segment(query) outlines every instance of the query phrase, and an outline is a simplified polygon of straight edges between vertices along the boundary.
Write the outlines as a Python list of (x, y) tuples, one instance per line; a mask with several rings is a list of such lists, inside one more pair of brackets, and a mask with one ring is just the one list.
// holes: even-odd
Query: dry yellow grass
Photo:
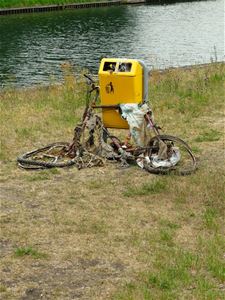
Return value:
[[(222, 299), (224, 290), (224, 272), (223, 268), (224, 252), (224, 164), (224, 81), (225, 77), (224, 64), (200, 69), (186, 70), (175, 70), (164, 74), (154, 73), (150, 80), (150, 98), (156, 118), (163, 126), (166, 133), (177, 135), (187, 140), (194, 150), (199, 159), (199, 169), (195, 174), (186, 177), (168, 176), (154, 176), (134, 166), (127, 169), (121, 169), (115, 164), (108, 162), (104, 167), (80, 170), (75, 168), (30, 172), (19, 169), (16, 164), (16, 157), (27, 150), (59, 140), (71, 141), (73, 133), (73, 127), (80, 116), (84, 89), (83, 85), (70, 86), (70, 78), (63, 86), (16, 91), (6, 91), (1, 94), (1, 138), (2, 142), (1, 163), (1, 285), (0, 289), (3, 299), (166, 299)], [(152, 193), (142, 192), (144, 183), (153, 186), (158, 183), (161, 188)], [(135, 195), (130, 192), (137, 187)]]

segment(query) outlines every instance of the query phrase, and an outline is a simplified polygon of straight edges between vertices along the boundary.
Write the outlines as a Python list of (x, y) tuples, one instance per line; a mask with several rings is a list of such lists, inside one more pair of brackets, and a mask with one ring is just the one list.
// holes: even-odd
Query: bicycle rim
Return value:
[[(155, 174), (166, 174), (173, 173), (179, 175), (188, 175), (194, 172), (195, 171), (197, 166), (196, 159), (191, 150), (191, 149), (188, 144), (181, 139), (180, 138), (168, 135), (160, 135), (153, 137), (149, 142), (148, 147), (147, 154), (149, 158), (149, 162), (144, 164), (144, 168), (149, 172)], [(152, 161), (152, 147), (154, 144), (154, 149), (156, 155), (159, 150), (159, 146), (157, 149), (157, 144), (159, 139), (165, 143), (167, 145), (172, 146), (173, 149), (177, 148), (180, 153), (180, 160), (176, 163), (178, 164), (168, 167), (154, 167), (151, 161)]]
[[(46, 168), (63, 167), (67, 167), (75, 164), (75, 161), (69, 157), (65, 155), (64, 157), (63, 153), (64, 149), (69, 146), (69, 143), (63, 142), (57, 142), (35, 150), (26, 153), (22, 155), (17, 158), (18, 165), (22, 168), (27, 169), (42, 169)], [(60, 151), (63, 154), (59, 155)]]

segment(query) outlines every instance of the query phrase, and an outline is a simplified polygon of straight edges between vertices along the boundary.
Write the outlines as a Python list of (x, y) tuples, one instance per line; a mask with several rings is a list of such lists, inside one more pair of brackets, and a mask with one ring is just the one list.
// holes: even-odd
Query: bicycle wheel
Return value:
[[(163, 174), (174, 173), (178, 175), (188, 175), (192, 173), (196, 170), (197, 165), (196, 163), (196, 159), (187, 143), (180, 138), (168, 135), (159, 135), (154, 137), (149, 141), (146, 154), (145, 155), (146, 158), (144, 162), (144, 168), (149, 172), (155, 174)], [(162, 141), (165, 149), (164, 154), (167, 157), (163, 159), (159, 157), (160, 150), (160, 144)]]
[(25, 169), (42, 169), (47, 168), (62, 167), (66, 167), (76, 164), (75, 160), (66, 155), (66, 149), (68, 148), (69, 144), (70, 143), (62, 142), (57, 142), (35, 150), (26, 153), (18, 157), (17, 160), (19, 166)]

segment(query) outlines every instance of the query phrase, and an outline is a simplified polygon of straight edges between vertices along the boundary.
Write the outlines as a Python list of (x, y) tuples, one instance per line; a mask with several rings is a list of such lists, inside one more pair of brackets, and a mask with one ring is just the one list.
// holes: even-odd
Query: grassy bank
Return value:
[(154, 71), (150, 79), (150, 100), (156, 119), (165, 132), (182, 137), (190, 144), (199, 160), (199, 169), (195, 174), (185, 177), (151, 175), (134, 166), (127, 169), (118, 169), (117, 165), (109, 163), (100, 168), (86, 169), (79, 171), (75, 168), (33, 172), (27, 172), (17, 168), (15, 160), (18, 155), (28, 150), (59, 140), (70, 141), (73, 135), (73, 127), (80, 118), (84, 103), (85, 83), (80, 82), (80, 78), (74, 79), (66, 69), (64, 85), (18, 90), (7, 89), (0, 94), (1, 148), (1, 250), (1, 283), (0, 290), (4, 299), (99, 299), (139, 299), (222, 299), (224, 291), (224, 158), (224, 104), (225, 68), (222, 63), (188, 70), (172, 70), (162, 73)]
[(25, 7), (33, 6), (52, 5), (58, 5), (75, 3), (90, 2), (97, 2), (101, 0), (98, 0), (57, 0), (1, 0), (0, 3), (0, 8), (6, 8)]

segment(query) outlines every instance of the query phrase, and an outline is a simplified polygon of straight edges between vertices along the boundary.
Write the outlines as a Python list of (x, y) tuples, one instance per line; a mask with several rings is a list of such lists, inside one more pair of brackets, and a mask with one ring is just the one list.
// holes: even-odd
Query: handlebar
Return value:
[(96, 91), (96, 97), (98, 96), (99, 90), (99, 86), (96, 85), (95, 82), (89, 75), (85, 74), (84, 73), (84, 77), (88, 79), (88, 85), (92, 86), (91, 87), (91, 90), (88, 91), (89, 95), (90, 94), (94, 91)]
[(89, 76), (90, 75), (84, 74), (84, 77), (88, 79), (90, 82), (90, 83), (94, 84), (94, 80)]

